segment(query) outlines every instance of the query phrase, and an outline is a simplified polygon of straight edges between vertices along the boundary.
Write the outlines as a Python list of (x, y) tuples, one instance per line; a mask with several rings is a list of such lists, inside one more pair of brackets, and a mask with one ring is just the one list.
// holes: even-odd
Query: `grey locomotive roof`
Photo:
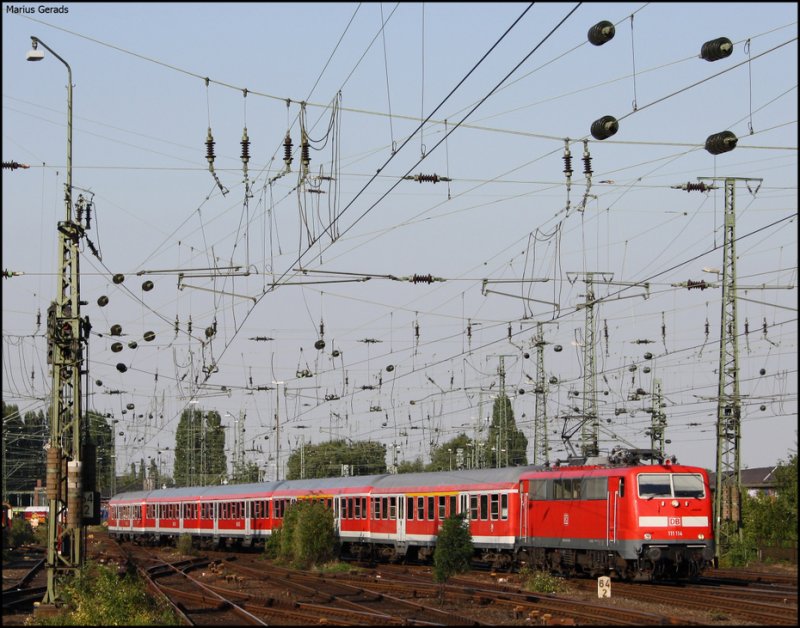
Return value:
[(227, 496), (248, 495), (286, 490), (319, 491), (364, 487), (373, 487), (381, 491), (412, 487), (456, 487), (463, 485), (502, 483), (512, 483), (518, 481), (521, 474), (541, 467), (526, 466), (452, 471), (323, 478), (228, 485), (216, 485), (197, 487), (185, 487), (123, 493), (113, 496), (113, 500), (123, 499), (128, 500), (148, 499), (159, 500), (190, 497), (207, 498)]

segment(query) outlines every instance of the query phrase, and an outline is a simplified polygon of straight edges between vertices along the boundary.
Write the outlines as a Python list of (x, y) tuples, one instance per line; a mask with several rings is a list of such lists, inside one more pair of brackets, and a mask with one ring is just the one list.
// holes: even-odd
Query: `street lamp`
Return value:
[(67, 164), (66, 162), (67, 176), (65, 194), (66, 216), (67, 222), (71, 222), (72, 208), (71, 196), (72, 190), (72, 133), (73, 105), (72, 72), (68, 63), (59, 55), (37, 37), (31, 35), (32, 49), (26, 54), (26, 60), (31, 61), (40, 61), (44, 59), (44, 53), (37, 47), (40, 45), (50, 52), (54, 56), (66, 66), (68, 73), (68, 103), (67, 114), (68, 118), (67, 123)]

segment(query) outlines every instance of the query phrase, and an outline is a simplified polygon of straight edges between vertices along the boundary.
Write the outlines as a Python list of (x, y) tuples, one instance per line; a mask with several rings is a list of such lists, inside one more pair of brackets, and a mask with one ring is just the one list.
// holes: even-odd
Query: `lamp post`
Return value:
[[(58, 596), (56, 588), (58, 575), (80, 570), (84, 561), (83, 493), (81, 459), (81, 378), (83, 362), (82, 327), (80, 316), (79, 257), (78, 243), (85, 230), (72, 220), (72, 133), (73, 101), (72, 72), (68, 63), (41, 40), (31, 36), (32, 48), (27, 54), (27, 61), (41, 61), (44, 57), (40, 45), (64, 64), (68, 72), (67, 133), (67, 176), (65, 190), (66, 221), (58, 223), (59, 243), (59, 292), (48, 311), (48, 362), (52, 364), (52, 390), (53, 398), (47, 458), (47, 494), (49, 506), (48, 525), (47, 578), (47, 591), (43, 600), (44, 604), (55, 604)], [(67, 457), (67, 478), (63, 477), (62, 462)], [(58, 529), (64, 517), (66, 514), (66, 529)], [(61, 451), (62, 442), (67, 451)]]

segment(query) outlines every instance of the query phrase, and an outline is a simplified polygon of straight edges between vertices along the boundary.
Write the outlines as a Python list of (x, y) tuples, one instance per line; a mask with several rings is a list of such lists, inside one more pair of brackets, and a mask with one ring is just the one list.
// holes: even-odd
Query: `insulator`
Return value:
[(292, 155), (292, 151), (293, 145), (290, 134), (287, 130), (287, 132), (284, 141), (284, 161), (287, 167), (289, 167), (293, 160)]
[(430, 284), (433, 282), (433, 278), (431, 274), (424, 275), (414, 274), (411, 279), (412, 283), (416, 284), (417, 283), (425, 283)]
[(549, 379), (549, 383), (554, 385), (558, 383), (558, 381), (557, 377), (553, 376)]
[(242, 150), (241, 159), (246, 165), (248, 163), (250, 158), (249, 153), (250, 141), (248, 136), (246, 126), (243, 132), (241, 143)]
[(142, 288), (144, 291), (149, 291), (153, 289), (154, 285), (153, 281), (148, 280), (144, 282), (143, 281)]
[(634, 372), (637, 370), (637, 366), (635, 365), (630, 365), (628, 369), (630, 372)]
[(705, 60), (711, 62), (725, 58), (731, 55), (733, 50), (733, 43), (727, 37), (721, 37), (716, 39), (705, 42), (702, 46), (700, 56)]
[(518, 394), (520, 395), (524, 395), (525, 394), (525, 390), (523, 388), (519, 388), (518, 390)]
[(317, 350), (320, 350), (324, 349), (325, 345), (325, 341), (321, 339), (320, 339), (316, 341), (314, 345)]
[(648, 360), (652, 359), (653, 356), (651, 352), (647, 352), (644, 354), (644, 358)]
[(646, 374), (651, 372), (651, 368), (649, 367), (644, 367), (643, 370), (644, 374), (645, 372)]
[(765, 411), (766, 410), (766, 406), (765, 405), (761, 405), (760, 408), (761, 411)]
[(732, 150), (736, 147), (738, 140), (737, 136), (732, 131), (724, 131), (719, 133), (713, 134), (708, 137), (705, 144), (705, 148), (710, 154), (715, 155), (721, 154)]
[(600, 118), (591, 124), (591, 133), (594, 138), (598, 140), (603, 140), (616, 134), (619, 128), (618, 121), (612, 116), (608, 115)]
[(103, 384), (102, 380), (97, 379), (95, 383), (98, 386), (102, 386)]
[(319, 328), (319, 332), (320, 338), (324, 337), (324, 324), (321, 320)]
[(567, 146), (564, 153), (563, 157), (564, 161), (564, 169), (563, 171), (567, 177), (571, 176), (573, 172), (572, 165), (572, 157), (568, 146)]
[(149, 342), (155, 339), (155, 333), (152, 331), (149, 331), (145, 332), (143, 337), (145, 341)]
[(763, 368), (761, 368), (759, 372), (759, 374), (763, 376), (764, 375), (766, 374), (766, 370)]
[(122, 329), (121, 325), (117, 324), (111, 326), (110, 331), (110, 332), (112, 336), (117, 336), (121, 335), (122, 331)]
[(123, 350), (123, 346), (121, 342), (116, 342), (111, 345), (111, 348), (112, 352), (119, 352)]
[(524, 352), (523, 354), (523, 358), (525, 359), (529, 359), (530, 355), (528, 352)]
[(554, 347), (554, 351), (557, 352), (561, 352), (563, 349), (564, 348), (560, 345), (555, 345)]
[(687, 182), (685, 188), (687, 192), (695, 191), (699, 191), (704, 192), (708, 190), (713, 189), (702, 182), (696, 183)]
[(340, 351), (338, 350), (334, 350), (331, 352), (331, 356), (335, 358), (340, 356)]
[(394, 365), (390, 365), (392, 364), (386, 366), (386, 371), (388, 372), (392, 372), (394, 369), (395, 368)]
[(205, 143), (206, 147), (206, 157), (211, 167), (215, 159), (214, 148), (215, 142), (214, 142), (210, 127), (208, 129), (207, 138)]
[(210, 326), (205, 329), (205, 335), (207, 338), (211, 338), (214, 334), (214, 330), (213, 326)]
[(120, 273), (116, 273), (118, 274), (113, 275), (112, 279), (113, 283), (118, 284), (124, 282), (124, 274)]
[(591, 162), (592, 158), (590, 155), (588, 148), (588, 141), (584, 140), (583, 162), (584, 166), (584, 174), (589, 177), (593, 172), (591, 166)]
[(605, 20), (599, 22), (590, 28), (587, 34), (589, 42), (596, 46), (600, 46), (609, 41), (615, 36), (615, 26), (610, 22)]
[(127, 371), (127, 366), (123, 363), (119, 363), (116, 365), (116, 369), (120, 372), (123, 373)]
[(187, 332), (190, 336), (191, 335), (193, 326), (191, 316), (190, 314), (187, 325)]
[(744, 325), (744, 331), (745, 335), (748, 335), (749, 333), (749, 321), (746, 317)]
[(107, 305), (109, 301), (108, 297), (104, 295), (101, 295), (97, 300), (97, 304), (101, 307), (103, 307)]
[(136, 341), (132, 340), (128, 342), (128, 347), (131, 349), (135, 349), (138, 347), (138, 343)]
[(306, 167), (310, 164), (309, 144), (306, 133), (302, 133), (301, 152), (301, 163)]
[(128, 410), (133, 410), (135, 407), (136, 406), (132, 403), (128, 403), (126, 407), (127, 407)]

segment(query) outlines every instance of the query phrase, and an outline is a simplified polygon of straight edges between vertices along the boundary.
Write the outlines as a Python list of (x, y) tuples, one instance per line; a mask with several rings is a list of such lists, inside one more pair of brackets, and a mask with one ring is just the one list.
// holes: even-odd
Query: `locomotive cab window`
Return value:
[(673, 478), (674, 496), (680, 498), (704, 498), (704, 488), (702, 476), (698, 474), (673, 474)]
[(698, 474), (678, 474), (663, 473), (659, 474), (642, 474), (638, 475), (639, 496), (645, 498), (664, 497), (662, 498), (680, 497), (685, 498), (689, 497), (696, 498), (704, 498), (704, 490), (702, 476)]

